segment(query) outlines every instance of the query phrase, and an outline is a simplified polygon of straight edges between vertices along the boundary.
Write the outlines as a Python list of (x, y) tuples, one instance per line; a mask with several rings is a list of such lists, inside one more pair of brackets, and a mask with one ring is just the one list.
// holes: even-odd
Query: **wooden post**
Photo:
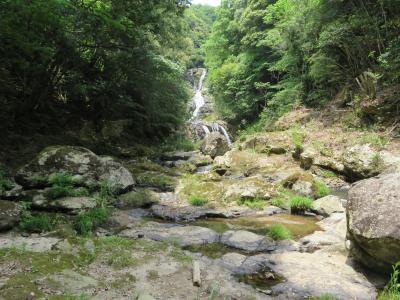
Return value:
[(201, 285), (201, 278), (200, 269), (200, 265), (199, 261), (194, 261), (193, 264), (193, 285), (196, 286), (200, 287)]

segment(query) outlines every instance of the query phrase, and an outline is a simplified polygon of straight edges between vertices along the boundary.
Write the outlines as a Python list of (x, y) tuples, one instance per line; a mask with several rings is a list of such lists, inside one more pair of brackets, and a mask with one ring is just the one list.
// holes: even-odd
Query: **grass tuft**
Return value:
[(307, 197), (301, 196), (292, 196), (290, 200), (290, 208), (292, 213), (295, 214), (304, 214), (304, 212), (312, 209), (313, 205), (313, 200)]
[(95, 207), (97, 208), (93, 208), (86, 212), (79, 214), (76, 220), (75, 221), (74, 227), (80, 235), (84, 235), (85, 236), (89, 235), (99, 226), (105, 222), (106, 222), (110, 214), (109, 210), (105, 207)]
[(306, 136), (302, 129), (299, 127), (295, 127), (291, 129), (292, 140), (296, 148), (301, 149), (303, 148), (303, 144), (305, 140)]
[(379, 295), (378, 300), (399, 300), (400, 298), (400, 262), (399, 262), (393, 266), (393, 271), (389, 282), (384, 289), (384, 291)]
[(321, 198), (330, 194), (330, 190), (329, 188), (324, 182), (316, 180), (313, 184), (313, 188), (314, 194), (316, 198)]
[(190, 205), (197, 206), (205, 206), (203, 205), (207, 204), (208, 200), (201, 196), (193, 195), (191, 195), (188, 201)]
[(292, 235), (291, 231), (284, 226), (279, 224), (275, 224), (277, 225), (272, 225), (269, 231), (268, 235), (274, 240), (288, 240), (292, 239)]

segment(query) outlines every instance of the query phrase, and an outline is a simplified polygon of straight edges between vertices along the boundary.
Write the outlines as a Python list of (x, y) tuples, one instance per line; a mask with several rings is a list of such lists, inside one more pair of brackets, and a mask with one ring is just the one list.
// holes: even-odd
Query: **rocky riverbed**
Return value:
[[(292, 215), (286, 202), (288, 195), (297, 194), (318, 198), (315, 183), (320, 181), (332, 186), (333, 192), (348, 187), (344, 177), (324, 178), (302, 168), (299, 161), (292, 158), (290, 152), (271, 154), (245, 149), (242, 143), (214, 160), (208, 171), (199, 174), (197, 170), (213, 161), (198, 152), (167, 154), (159, 163), (146, 160), (124, 161), (118, 162), (110, 158), (102, 158), (83, 148), (65, 147), (47, 149), (17, 173), (15, 185), (2, 195), (2, 230), (12, 230), (0, 235), (1, 261), (0, 296), (5, 299), (45, 299), (74, 299), (80, 297), (99, 299), (195, 299), (209, 299), (211, 294), (232, 299), (301, 299), (329, 294), (336, 299), (376, 299), (378, 285), (384, 282), (371, 278), (349, 254), (347, 247), (355, 242), (346, 241), (347, 230), (345, 209), (349, 200), (332, 195), (315, 199), (313, 208), (304, 215)], [(97, 228), (92, 237), (78, 237), (69, 225), (73, 218), (96, 205), (96, 193), (84, 196), (71, 196), (55, 199), (49, 198), (54, 187), (47, 184), (44, 178), (61, 171), (67, 172), (76, 178), (75, 190), (99, 183), (107, 175), (117, 191), (112, 201), (115, 207), (109, 220)], [(21, 217), (21, 200), (31, 201), (34, 210), (47, 212), (60, 220), (62, 215), (66, 217), (47, 233), (26, 233), (15, 227)], [(284, 225), (292, 234), (292, 240), (273, 240), (269, 234), (272, 225)], [(200, 262), (202, 283), (200, 287), (192, 286), (192, 264), (194, 260)], [(207, 200), (201, 206), (190, 205), (193, 195)], [(350, 193), (350, 202), (353, 206), (353, 195), (357, 189), (357, 185)]]
[[(273, 131), (244, 136), (231, 145), (217, 132), (207, 134), (199, 150), (165, 153), (156, 159), (125, 156), (121, 158), (100, 156), (85, 148), (73, 146), (55, 146), (44, 149), (32, 160), (8, 176), (1, 174), (0, 182), (0, 299), (283, 299), (375, 299), (386, 282), (391, 265), (400, 260), (399, 213), (399, 143), (374, 133), (350, 131), (338, 125), (327, 125), (320, 119), (311, 116), (311, 112), (300, 109), (284, 116), (276, 123)], [(200, 265), (200, 282), (193, 282), (193, 261)], [(204, 119), (208, 112), (199, 112)]]

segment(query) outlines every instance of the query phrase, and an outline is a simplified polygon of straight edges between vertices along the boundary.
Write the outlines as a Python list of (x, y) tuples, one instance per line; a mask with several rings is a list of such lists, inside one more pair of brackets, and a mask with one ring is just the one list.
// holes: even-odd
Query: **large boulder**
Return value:
[(343, 155), (342, 160), (343, 160), (344, 170), (345, 173), (350, 179), (355, 180), (367, 178), (377, 175), (382, 171), (385, 166), (383, 161), (378, 151), (374, 150), (372, 146), (368, 144), (362, 145), (356, 145), (347, 149)]
[(230, 150), (230, 147), (227, 141), (223, 135), (217, 132), (213, 132), (208, 134), (207, 134), (201, 146), (201, 151), (204, 155), (208, 155), (214, 158), (218, 156), (222, 156), (223, 155)]
[(14, 227), (19, 221), (20, 220), (21, 206), (17, 203), (9, 201), (0, 200), (0, 232), (8, 230)]
[(25, 188), (40, 188), (48, 185), (48, 179), (51, 174), (65, 172), (73, 176), (80, 184), (88, 186), (95, 184), (99, 184), (103, 181), (107, 181), (115, 188), (122, 190), (128, 190), (134, 185), (134, 181), (130, 172), (119, 163), (109, 157), (102, 157), (98, 156), (86, 148), (73, 146), (55, 146), (46, 148), (33, 160), (19, 170), (16, 176), (16, 181)]
[(348, 229), (348, 236), (351, 241), (351, 251), (354, 257), (367, 266), (389, 270), (391, 266), (400, 260), (400, 221), (399, 217), (400, 209), (400, 173), (396, 172), (381, 175), (376, 177), (359, 182), (353, 186), (349, 192), (349, 197), (347, 209)]
[(339, 213), (344, 212), (344, 210), (341, 199), (338, 197), (333, 195), (330, 195), (323, 197), (313, 202), (313, 210), (318, 214), (323, 216), (328, 217), (334, 213)]

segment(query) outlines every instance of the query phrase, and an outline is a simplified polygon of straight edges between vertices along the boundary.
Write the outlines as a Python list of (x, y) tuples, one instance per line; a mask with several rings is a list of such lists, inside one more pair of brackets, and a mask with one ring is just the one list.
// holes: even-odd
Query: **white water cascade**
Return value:
[(203, 96), (202, 93), (202, 89), (204, 80), (207, 72), (206, 73), (206, 69), (203, 69), (202, 72), (197, 89), (196, 88), (196, 93), (193, 99), (195, 105), (195, 109), (193, 113), (193, 118), (196, 118), (198, 115), (201, 108), (205, 105), (205, 101)]
[(233, 144), (232, 143), (232, 142), (226, 130), (223, 126), (219, 125), (220, 132), (221, 130), (226, 139), (229, 145)]
[(211, 132), (219, 132), (223, 134), (225, 138), (229, 145), (232, 144), (231, 140), (225, 128), (221, 125), (216, 122), (210, 124), (204, 123), (200, 120), (196, 120), (198, 119), (201, 108), (206, 104), (202, 92), (204, 81), (207, 73), (206, 69), (202, 69), (202, 73), (197, 87), (195, 92), (195, 96), (193, 98), (193, 102), (195, 106), (195, 110), (193, 112), (191, 120), (193, 124), (200, 125), (206, 136)]
[(202, 127), (204, 131), (206, 134), (210, 133), (210, 131), (208, 127), (204, 125), (202, 125)]

